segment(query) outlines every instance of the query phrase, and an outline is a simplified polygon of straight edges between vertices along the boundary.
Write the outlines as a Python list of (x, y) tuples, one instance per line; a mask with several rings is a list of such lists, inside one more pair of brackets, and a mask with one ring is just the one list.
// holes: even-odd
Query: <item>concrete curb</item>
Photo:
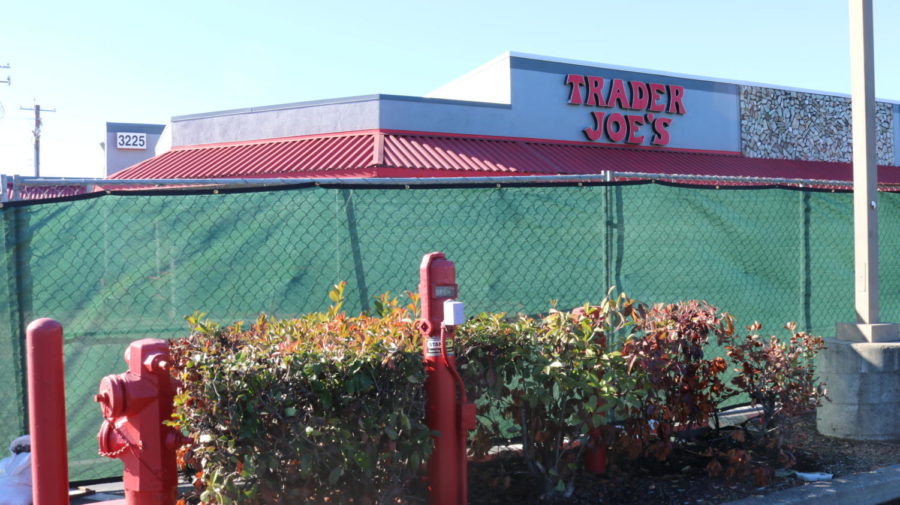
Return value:
[(900, 463), (869, 472), (860, 473), (838, 478), (825, 482), (816, 482), (762, 496), (755, 496), (727, 503), (723, 505), (876, 505), (900, 498)]

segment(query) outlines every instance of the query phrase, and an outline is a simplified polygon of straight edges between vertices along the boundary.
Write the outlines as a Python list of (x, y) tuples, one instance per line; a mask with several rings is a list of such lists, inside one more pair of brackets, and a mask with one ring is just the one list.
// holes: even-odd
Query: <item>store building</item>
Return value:
[[(111, 176), (122, 179), (308, 177), (420, 177), (573, 174), (595, 174), (607, 170), (630, 172), (834, 180), (850, 180), (850, 97), (609, 66), (509, 52), (424, 97), (372, 95), (187, 115), (171, 119), (172, 147), (169, 151), (136, 164)], [(879, 177), (882, 182), (900, 183), (900, 102), (877, 103)]]

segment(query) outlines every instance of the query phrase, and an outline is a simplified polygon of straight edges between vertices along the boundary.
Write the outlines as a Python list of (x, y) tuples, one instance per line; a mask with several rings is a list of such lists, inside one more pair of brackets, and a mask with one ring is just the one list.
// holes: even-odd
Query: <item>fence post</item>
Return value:
[(13, 187), (11, 200), (15, 201), (19, 200), (20, 194), (20, 179), (19, 175), (14, 175), (12, 179), (12, 183)]
[(7, 240), (12, 239), (12, 244), (7, 243), (7, 250), (12, 250), (12, 264), (13, 270), (10, 277), (13, 282), (15, 307), (11, 317), (15, 330), (14, 334), (19, 340), (19, 347), (18, 362), (22, 369), (19, 386), (21, 391), (23, 416), (22, 423), (22, 431), (29, 430), (29, 411), (25, 378), (28, 370), (26, 345), (27, 339), (27, 331), (26, 326), (33, 316), (32, 307), (32, 280), (30, 267), (31, 253), (30, 209), (26, 207), (16, 207), (5, 211), (5, 217), (8, 216), (7, 225)]

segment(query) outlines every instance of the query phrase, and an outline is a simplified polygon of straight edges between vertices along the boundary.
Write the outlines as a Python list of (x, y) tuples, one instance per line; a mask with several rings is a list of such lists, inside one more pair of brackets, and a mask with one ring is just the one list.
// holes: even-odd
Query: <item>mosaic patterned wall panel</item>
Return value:
[[(741, 86), (741, 133), (743, 154), (748, 157), (818, 161), (851, 162), (851, 150), (850, 146), (851, 126), (850, 102), (849, 98), (750, 86)], [(886, 103), (878, 103), (876, 108), (878, 164), (894, 165), (892, 106)]]

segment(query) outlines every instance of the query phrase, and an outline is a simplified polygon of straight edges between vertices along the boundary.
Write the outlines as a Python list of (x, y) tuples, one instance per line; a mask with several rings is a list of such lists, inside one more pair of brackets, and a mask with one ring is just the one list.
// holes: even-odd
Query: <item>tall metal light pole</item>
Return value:
[(816, 363), (816, 371), (827, 386), (830, 400), (823, 403), (817, 410), (817, 430), (824, 435), (861, 440), (900, 440), (900, 390), (896, 386), (900, 372), (900, 343), (898, 325), (880, 322), (879, 303), (878, 244), (877, 210), (878, 205), (875, 124), (873, 25), (872, 0), (849, 0), (852, 92), (852, 140), (854, 185), (855, 303), (857, 318), (856, 323), (838, 323), (836, 339), (829, 341)]
[(856, 324), (842, 323), (838, 325), (838, 337), (850, 340), (874, 342), (894, 340), (898, 335), (898, 325), (880, 323), (878, 244), (878, 212), (876, 130), (875, 111), (873, 22), (872, 0), (850, 0), (851, 97), (854, 194), (853, 199), (854, 237), (855, 305), (857, 319)]
[(851, 78), (852, 152), (854, 187), (853, 199), (855, 242), (855, 301), (858, 323), (870, 324), (879, 322), (878, 230), (877, 213), (877, 157), (875, 135), (874, 61), (872, 23), (872, 0), (853, 0), (850, 5), (851, 49)]

